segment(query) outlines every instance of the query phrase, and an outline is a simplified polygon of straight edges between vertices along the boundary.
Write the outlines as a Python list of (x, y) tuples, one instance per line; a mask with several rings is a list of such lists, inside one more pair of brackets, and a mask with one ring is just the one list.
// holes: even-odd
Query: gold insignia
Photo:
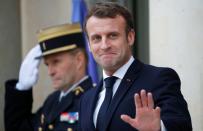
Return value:
[(42, 127), (40, 127), (39, 126), (38, 131), (42, 131)]
[(80, 93), (85, 91), (84, 90), (81, 86), (76, 87), (74, 90), (73, 90), (76, 96), (80, 94)]
[(45, 118), (44, 114), (41, 114), (41, 124), (44, 124), (44, 118)]
[(48, 126), (49, 130), (53, 130), (54, 128), (55, 127), (51, 124)]
[(67, 128), (67, 131), (73, 131), (73, 129), (71, 128)]
[(43, 49), (46, 50), (46, 45), (43, 41), (42, 46), (43, 44)]
[(80, 90), (76, 90), (75, 93), (76, 97), (78, 94), (79, 96)]

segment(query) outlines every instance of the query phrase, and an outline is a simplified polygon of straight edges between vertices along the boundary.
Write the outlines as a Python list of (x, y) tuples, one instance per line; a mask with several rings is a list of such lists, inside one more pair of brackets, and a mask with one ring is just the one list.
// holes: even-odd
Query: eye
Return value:
[(60, 59), (54, 59), (53, 62), (53, 64), (57, 65), (56, 64), (60, 63)]
[(50, 65), (46, 62), (43, 63), (47, 66)]
[(111, 35), (110, 33), (108, 37), (111, 39), (116, 39), (118, 37), (118, 33), (111, 33)]
[(44, 59), (44, 63), (46, 67), (47, 66), (49, 65), (49, 61), (46, 59)]
[(93, 43), (97, 43), (101, 41), (101, 36), (99, 35), (96, 35), (92, 36), (91, 40)]

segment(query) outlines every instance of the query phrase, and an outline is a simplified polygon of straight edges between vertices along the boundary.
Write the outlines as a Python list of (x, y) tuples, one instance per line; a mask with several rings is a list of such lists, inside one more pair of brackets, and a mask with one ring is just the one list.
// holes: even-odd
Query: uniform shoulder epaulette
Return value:
[(74, 89), (73, 90), (74, 94), (77, 96), (85, 91), (84, 90), (81, 86), (79, 86)]

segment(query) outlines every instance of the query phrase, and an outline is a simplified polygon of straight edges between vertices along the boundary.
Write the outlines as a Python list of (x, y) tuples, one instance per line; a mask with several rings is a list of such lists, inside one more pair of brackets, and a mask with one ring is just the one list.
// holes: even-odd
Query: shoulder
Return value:
[(93, 99), (92, 96), (93, 98), (93, 94), (95, 94), (97, 90), (98, 87), (94, 87), (88, 90), (82, 95), (81, 99), (87, 101), (85, 100)]
[(179, 79), (179, 77), (176, 71), (173, 69), (169, 67), (158, 67), (150, 65), (148, 65), (148, 67), (151, 71), (152, 72), (158, 76), (161, 77), (170, 77)]
[(96, 86), (91, 86), (93, 87), (87, 90), (86, 91), (84, 94), (85, 96), (89, 96), (90, 95), (94, 92), (95, 92), (98, 87)]
[(180, 91), (181, 86), (181, 82), (179, 76), (175, 70), (171, 68), (167, 67), (160, 67), (149, 65), (145, 65), (143, 70), (142, 73), (143, 74), (141, 78), (143, 78), (145, 79), (141, 79), (146, 82), (147, 80), (147, 87), (148, 85), (153, 93), (153, 94), (157, 94), (157, 92), (162, 93), (156, 96), (160, 96), (162, 94), (170, 92), (176, 93)]
[(90, 76), (89, 76), (83, 81), (74, 89), (73, 90), (72, 92), (76, 95), (75, 96), (79, 97), (85, 93), (89, 90), (93, 88), (94, 88), (94, 86), (92, 80)]
[(90, 76), (86, 76), (88, 77), (78, 85), (80, 86), (85, 90), (91, 89), (93, 87), (93, 83), (91, 77)]
[(55, 91), (53, 92), (47, 96), (46, 100), (45, 98), (45, 103), (54, 101), (54, 100), (59, 98), (60, 92), (61, 91)]
[(169, 67), (161, 67), (148, 64), (143, 64), (143, 69), (142, 67), (141, 73), (146, 74), (144, 75), (149, 75), (155, 77), (161, 77), (165, 76), (172, 77), (179, 79), (179, 77), (176, 71), (173, 69)]
[(177, 78), (179, 79), (179, 77), (175, 70), (171, 68), (167, 67), (160, 67), (148, 64), (145, 64), (138, 60), (139, 59), (134, 59), (136, 60), (132, 63), (127, 72), (127, 74), (131, 74), (133, 77), (133, 74), (137, 74), (141, 77), (147, 77), (144, 79), (149, 78), (154, 78), (166, 76)]
[[(137, 59), (134, 65), (134, 68), (137, 68), (137, 73), (135, 69), (134, 73), (133, 73), (129, 71), (128, 74), (137, 74), (136, 76), (139, 76), (136, 78), (138, 78), (136, 82), (135, 80), (135, 83), (139, 82), (140, 83), (143, 85), (147, 85), (145, 86), (150, 87), (152, 88), (155, 87), (159, 87), (164, 85), (168, 85), (174, 83), (176, 83), (179, 87), (180, 85), (180, 79), (177, 73), (174, 69), (167, 67), (160, 67), (152, 65), (146, 64), (143, 63), (138, 60)], [(128, 75), (130, 76), (132, 75)], [(137, 66), (139, 67), (136, 67)]]

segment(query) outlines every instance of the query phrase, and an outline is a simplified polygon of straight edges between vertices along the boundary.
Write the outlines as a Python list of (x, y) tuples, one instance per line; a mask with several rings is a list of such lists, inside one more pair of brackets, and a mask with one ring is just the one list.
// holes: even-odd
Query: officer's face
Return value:
[(115, 71), (128, 61), (131, 55), (131, 45), (133, 44), (134, 40), (134, 31), (130, 31), (127, 35), (126, 32), (126, 24), (124, 18), (120, 16), (116, 16), (115, 18), (98, 18), (94, 16), (93, 16), (88, 19), (86, 26), (89, 41), (91, 50), (96, 61), (102, 66), (104, 70), (108, 75), (112, 75)]
[(44, 62), (48, 69), (48, 73), (51, 78), (53, 87), (58, 90), (61, 90), (66, 91), (69, 87), (73, 85), (75, 81), (77, 73), (77, 62), (75, 58), (76, 56), (73, 55), (67, 52), (60, 52), (62, 53), (58, 53), (44, 57)]

